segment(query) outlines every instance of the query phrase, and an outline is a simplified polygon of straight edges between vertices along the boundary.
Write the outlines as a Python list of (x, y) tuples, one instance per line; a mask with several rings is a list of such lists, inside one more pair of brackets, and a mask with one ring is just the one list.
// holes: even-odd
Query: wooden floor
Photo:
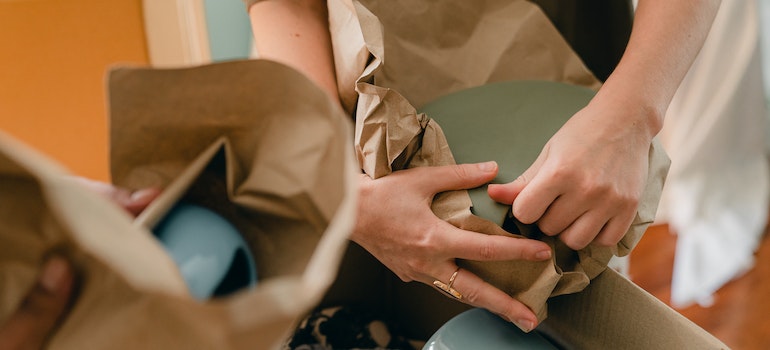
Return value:
[[(707, 330), (733, 349), (738, 350), (770, 349), (770, 235), (766, 233), (757, 254), (755, 265), (753, 269), (725, 286), (716, 293), (713, 306), (704, 308), (697, 305), (677, 310), (686, 317)], [(630, 277), (637, 284), (666, 303), (670, 303), (671, 281), (676, 236), (669, 232), (667, 225), (652, 226), (631, 255), (630, 270)]]

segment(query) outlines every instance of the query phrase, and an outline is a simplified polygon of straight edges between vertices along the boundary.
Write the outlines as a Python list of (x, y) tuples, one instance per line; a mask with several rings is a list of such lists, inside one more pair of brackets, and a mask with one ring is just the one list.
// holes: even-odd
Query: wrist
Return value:
[(656, 102), (654, 98), (647, 96), (640, 92), (635, 92), (619, 91), (616, 89), (609, 89), (606, 84), (589, 103), (590, 106), (599, 110), (616, 111), (613, 115), (619, 115), (623, 120), (623, 125), (631, 130), (639, 132), (649, 140), (651, 140), (659, 133), (663, 126), (667, 106)]

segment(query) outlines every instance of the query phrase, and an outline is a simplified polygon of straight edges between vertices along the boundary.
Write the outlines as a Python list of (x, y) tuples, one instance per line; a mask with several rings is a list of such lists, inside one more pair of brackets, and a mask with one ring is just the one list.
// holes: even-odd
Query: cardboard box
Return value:
[[(582, 292), (550, 298), (548, 304), (548, 317), (535, 331), (541, 333), (560, 348), (569, 349), (669, 349), (673, 350), (692, 349), (729, 349), (725, 344), (656, 298), (613, 270), (607, 269), (593, 280)], [(404, 283), (361, 248), (354, 243), (348, 250), (341, 266), (340, 274), (324, 300), (323, 306), (346, 304), (365, 307), (384, 317), (400, 329), (407, 331), (405, 335), (413, 339), (426, 340), (445, 323), (453, 317), (472, 308), (467, 305), (447, 298), (433, 288), (416, 282)]]

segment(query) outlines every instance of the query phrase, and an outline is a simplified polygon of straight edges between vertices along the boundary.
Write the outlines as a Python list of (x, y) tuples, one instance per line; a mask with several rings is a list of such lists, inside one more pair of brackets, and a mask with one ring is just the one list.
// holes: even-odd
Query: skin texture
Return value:
[[(400, 171), (373, 181), (366, 175), (360, 175), (361, 191), (357, 227), (351, 238), (370, 252), (404, 281), (417, 281), (430, 285), (435, 280), (447, 282), (457, 268), (455, 258), (483, 261), (502, 260), (544, 260), (550, 258), (551, 252), (547, 245), (539, 241), (500, 236), (492, 236), (459, 229), (435, 216), (430, 207), (433, 197), (438, 193), (452, 189), (467, 189), (477, 187), (492, 180), (498, 171), (496, 162), (437, 167), (424, 167)], [(533, 329), (536, 323), (536, 316), (523, 304), (466, 270), (460, 270), (452, 286), (463, 295), (463, 301), (472, 305), (486, 308), (513, 322), (526, 331)], [(410, 224), (409, 233), (396, 235), (391, 233), (402, 231), (405, 222)]]
[(627, 49), (618, 66), (589, 105), (574, 115), (549, 141), (536, 161), (515, 181), (509, 184), (489, 186), (489, 196), (499, 202), (513, 205), (513, 214), (524, 223), (537, 223), (546, 234), (557, 235), (572, 249), (581, 249), (592, 243), (603, 246), (611, 246), (619, 243), (632, 221), (644, 186), (648, 165), (648, 151), (653, 138), (662, 128), (665, 112), (676, 90), (700, 48), (716, 13), (720, 1), (675, 1), (648, 0), (639, 2), (632, 33)]
[[(35, 284), (31, 288), (19, 307), (0, 327), (0, 349), (9, 350), (31, 350), (44, 348), (50, 337), (66, 315), (73, 297), (73, 289), (77, 283), (75, 273), (71, 264), (62, 256), (54, 255), (47, 258), (41, 267), (41, 271)], [(115, 202), (131, 214), (138, 215), (161, 191), (157, 189), (146, 189), (134, 192), (118, 188), (108, 184), (80, 178), (72, 178), (77, 182), (83, 184), (86, 189), (94, 191)]]
[(74, 283), (74, 274), (69, 262), (58, 256), (53, 256), (46, 261), (36, 282), (27, 295), (20, 306), (0, 328), (0, 349), (20, 350), (25, 349), (42, 349), (49, 335), (58, 325), (66, 310), (72, 291)]
[[(489, 187), (488, 194), (496, 201), (512, 205), (514, 215), (524, 223), (537, 223), (548, 235), (556, 235), (572, 248), (579, 249), (591, 244), (606, 246), (617, 244), (632, 222), (645, 182), (648, 165), (648, 151), (653, 138), (661, 129), (665, 112), (675, 91), (703, 43), (719, 4), (719, 0), (640, 0), (629, 45), (619, 65), (589, 105), (574, 115), (549, 141), (536, 161), (514, 182)], [(360, 177), (359, 214), (351, 239), (364, 247), (403, 280), (431, 284), (433, 280), (447, 281), (456, 269), (455, 258), (482, 260), (547, 259), (547, 254), (537, 256), (543, 246), (534, 241), (482, 235), (458, 229), (438, 219), (429, 208), (432, 198), (442, 191), (472, 188), (491, 180), (497, 170), (496, 166), (466, 165), (405, 170), (374, 180), (364, 175)], [(308, 76), (335, 101), (339, 101), (336, 84), (324, 0), (268, 0), (252, 5), (249, 11), (260, 57), (285, 63)], [(460, 270), (453, 286), (464, 296), (464, 302), (489, 309), (528, 332), (537, 325), (535, 315), (523, 305), (467, 271)]]
[[(535, 162), (513, 183), (489, 186), (489, 197), (511, 206), (514, 214), (523, 223), (537, 223), (545, 233), (557, 236), (575, 250), (590, 244), (609, 246), (617, 244), (633, 219), (647, 172), (647, 153), (653, 138), (661, 129), (668, 104), (703, 42), (719, 5), (719, 0), (640, 0), (629, 45), (618, 66), (589, 105), (574, 115), (548, 142)], [(542, 242), (506, 237), (494, 237), (458, 229), (436, 217), (429, 207), (433, 197), (443, 191), (473, 188), (494, 179), (498, 166), (491, 162), (404, 170), (376, 180), (361, 174), (358, 219), (351, 239), (364, 247), (403, 280), (431, 284), (435, 280), (447, 282), (456, 269), (455, 259), (488, 260), (543, 260), (550, 258), (550, 251)], [(257, 3), (249, 9), (258, 50), (262, 58), (281, 62), (305, 74), (327, 93), (332, 100), (339, 101), (335, 78), (325, 0), (274, 0)], [(63, 257), (51, 256), (44, 263), (39, 277), (19, 308), (0, 327), (0, 349), (41, 349), (66, 313), (76, 280), (72, 267)], [(524, 305), (465, 270), (459, 270), (453, 287), (463, 295), (463, 302), (489, 309), (528, 332), (537, 326), (535, 315)], [(145, 189), (134, 192), (90, 180), (76, 179), (87, 187), (118, 203), (130, 214), (137, 215), (161, 192), (157, 189)]]

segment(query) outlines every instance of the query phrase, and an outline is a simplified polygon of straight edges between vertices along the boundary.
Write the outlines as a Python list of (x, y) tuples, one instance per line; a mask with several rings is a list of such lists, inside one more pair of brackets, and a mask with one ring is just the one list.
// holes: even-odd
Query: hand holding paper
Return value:
[(42, 271), (20, 306), (7, 320), (4, 324), (0, 325), (0, 349), (16, 350), (25, 349), (38, 349), (43, 348), (49, 336), (57, 326), (68, 310), (68, 302), (74, 286), (74, 273), (69, 263), (61, 257), (56, 256), (49, 259), (44, 265)]
[(490, 197), (501, 203), (512, 205), (513, 214), (524, 223), (536, 223), (543, 232), (552, 236), (557, 236), (572, 249), (579, 250), (592, 243), (602, 246), (614, 246), (620, 241), (633, 221), (645, 185), (648, 166), (648, 154), (652, 140), (645, 129), (611, 121), (626, 117), (618, 114), (627, 112), (617, 108), (602, 108), (591, 103), (573, 116), (547, 143), (534, 163), (515, 181), (502, 185), (490, 185), (488, 191)]
[[(67, 314), (69, 304), (75, 284), (75, 278), (73, 269), (69, 262), (57, 255), (48, 259), (43, 266), (37, 281), (29, 291), (20, 307), (12, 314), (4, 324), (0, 325), (0, 349), (36, 349), (43, 348), (49, 336)], [(160, 193), (158, 189), (150, 188), (133, 192), (110, 184), (79, 177), (72, 177), (74, 181), (81, 183), (86, 191), (93, 191), (111, 200), (134, 216), (139, 213)]]
[[(366, 175), (361, 175), (361, 184), (358, 222), (351, 238), (370, 252), (404, 281), (417, 281), (430, 285), (437, 280), (446, 283), (457, 269), (455, 258), (483, 261), (523, 260), (538, 261), (549, 259), (552, 251), (545, 243), (534, 240), (484, 234), (462, 230), (439, 218), (431, 211), (431, 204), (435, 195), (440, 192), (477, 187), (493, 179), (499, 170), (494, 162), (487, 163), (417, 168), (395, 172), (388, 176), (373, 180)], [(463, 296), (460, 300), (472, 305), (486, 308), (500, 315), (527, 331), (532, 330), (538, 323), (534, 313), (523, 304), (479, 278), (468, 270), (460, 269), (453, 287)]]
[(147, 188), (134, 191), (129, 191), (128, 189), (117, 187), (111, 184), (80, 177), (73, 177), (73, 180), (81, 183), (84, 187), (101, 195), (119, 205), (132, 215), (136, 216), (144, 210), (160, 193), (160, 189), (156, 188)]

